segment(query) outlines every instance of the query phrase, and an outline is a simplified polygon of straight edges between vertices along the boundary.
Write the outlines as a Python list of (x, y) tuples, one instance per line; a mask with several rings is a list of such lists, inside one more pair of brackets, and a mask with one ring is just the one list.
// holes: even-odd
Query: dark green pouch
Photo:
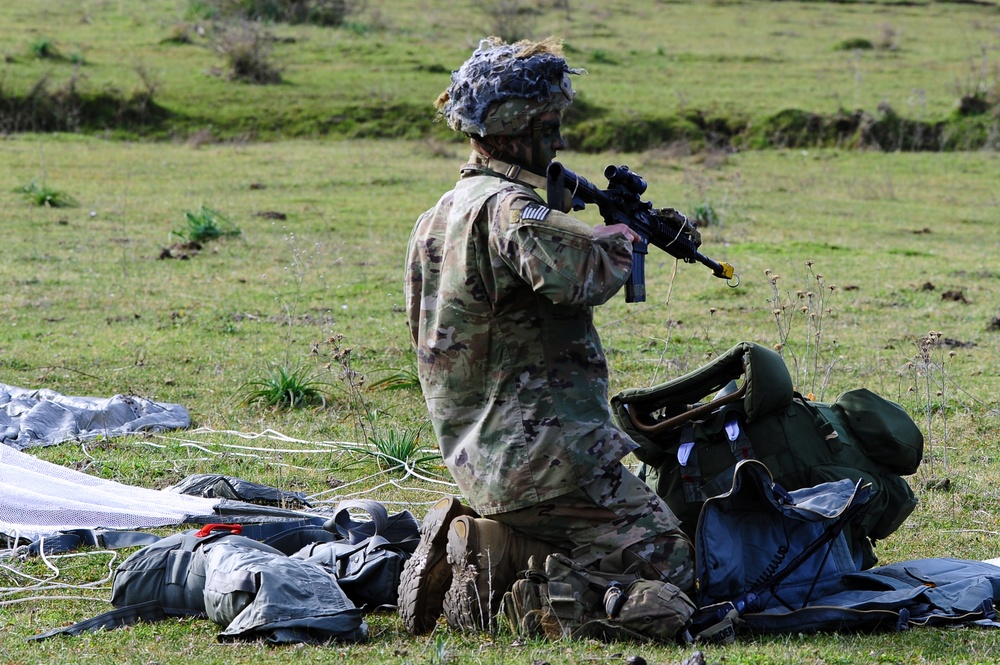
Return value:
[(900, 475), (910, 475), (916, 472), (923, 455), (923, 435), (912, 419), (900, 405), (884, 398), (865, 388), (860, 388), (845, 392), (838, 397), (833, 407), (841, 412), (845, 423), (870, 459)]

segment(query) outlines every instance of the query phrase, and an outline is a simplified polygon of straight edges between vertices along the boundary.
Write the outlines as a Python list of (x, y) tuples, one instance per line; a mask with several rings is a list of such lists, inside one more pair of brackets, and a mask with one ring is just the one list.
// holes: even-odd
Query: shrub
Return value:
[(281, 82), (281, 71), (270, 61), (272, 37), (256, 23), (244, 20), (224, 26), (217, 34), (214, 47), (229, 63), (229, 79), (258, 84), (272, 84)]
[(493, 3), (483, 3), (484, 9), (491, 22), (491, 34), (500, 37), (510, 44), (530, 37), (527, 27), (528, 17), (534, 10), (522, 7), (518, 0), (501, 0)]

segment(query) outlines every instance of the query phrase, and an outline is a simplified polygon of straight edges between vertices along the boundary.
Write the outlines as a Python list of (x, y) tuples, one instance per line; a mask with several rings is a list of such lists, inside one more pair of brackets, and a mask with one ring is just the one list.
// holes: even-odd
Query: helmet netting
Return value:
[[(561, 44), (552, 38), (539, 42), (521, 41), (511, 45), (493, 37), (482, 41), (472, 55), (451, 77), (452, 85), (437, 99), (436, 106), (451, 128), (469, 134), (484, 136), (492, 134), (515, 134), (526, 129), (532, 118), (542, 112), (562, 110), (571, 104), (574, 94), (568, 75), (584, 73), (582, 69), (569, 68), (562, 54)], [(519, 103), (503, 105), (514, 100)]]

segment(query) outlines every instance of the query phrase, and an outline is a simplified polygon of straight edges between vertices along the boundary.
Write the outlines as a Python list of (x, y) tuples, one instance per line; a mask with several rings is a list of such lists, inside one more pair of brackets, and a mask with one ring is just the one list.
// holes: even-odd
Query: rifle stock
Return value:
[(646, 188), (645, 181), (626, 167), (610, 165), (603, 172), (609, 183), (608, 189), (602, 190), (557, 162), (551, 162), (547, 169), (547, 199), (549, 207), (565, 211), (584, 209), (589, 204), (596, 204), (606, 224), (625, 224), (639, 235), (640, 240), (633, 243), (633, 268), (626, 287), (626, 302), (641, 302), (645, 300), (645, 258), (650, 244), (685, 262), (691, 263), (698, 262), (710, 268), (715, 276), (729, 281), (735, 279), (731, 286), (740, 284), (732, 265), (714, 261), (700, 252), (697, 245), (686, 232), (688, 221), (682, 214), (672, 209), (654, 211), (652, 204), (640, 198)]

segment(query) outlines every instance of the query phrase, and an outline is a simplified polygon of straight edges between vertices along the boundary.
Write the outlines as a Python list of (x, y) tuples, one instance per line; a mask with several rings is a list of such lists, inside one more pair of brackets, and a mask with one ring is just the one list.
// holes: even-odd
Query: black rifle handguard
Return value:
[(583, 209), (589, 204), (596, 204), (606, 224), (625, 224), (641, 238), (633, 244), (633, 266), (629, 281), (626, 285), (626, 302), (641, 302), (645, 300), (644, 261), (650, 244), (685, 262), (699, 262), (710, 268), (715, 276), (727, 280), (737, 280), (730, 286), (738, 286), (739, 280), (730, 264), (712, 260), (698, 251), (698, 246), (685, 231), (689, 222), (683, 215), (671, 208), (667, 214), (654, 210), (651, 203), (640, 199), (646, 188), (645, 181), (626, 167), (610, 165), (603, 172), (609, 183), (608, 189), (602, 190), (557, 162), (551, 162), (547, 169), (546, 195), (549, 207), (566, 212)]

